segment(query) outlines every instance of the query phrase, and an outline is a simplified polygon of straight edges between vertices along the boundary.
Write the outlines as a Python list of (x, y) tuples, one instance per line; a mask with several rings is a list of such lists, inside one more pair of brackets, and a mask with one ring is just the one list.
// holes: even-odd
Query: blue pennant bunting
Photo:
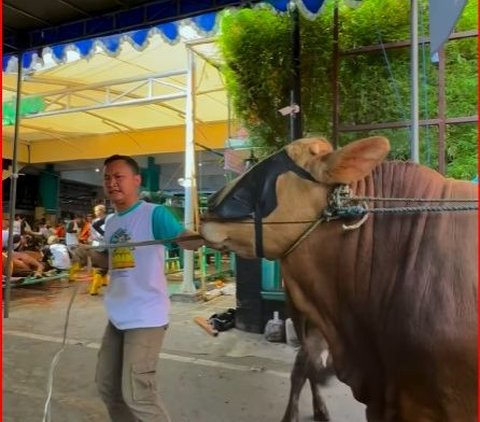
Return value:
[(217, 13), (215, 12), (210, 12), (212, 13), (203, 14), (199, 16), (192, 18), (192, 20), (199, 29), (205, 32), (210, 32), (215, 28)]
[[(116, 54), (120, 47), (120, 41), (123, 36), (128, 36), (138, 48), (143, 48), (148, 39), (150, 33), (150, 29), (141, 29), (129, 33), (77, 41), (71, 44), (56, 45), (51, 47), (54, 57), (61, 62), (65, 56), (65, 52), (68, 45), (73, 45), (79, 52), (83, 58), (91, 54), (96, 41), (101, 42), (109, 54)], [(206, 33), (212, 32), (215, 28), (217, 16), (217, 12), (210, 12), (192, 18), (191, 20), (198, 29)], [(168, 22), (155, 26), (171, 44), (179, 39), (179, 27), (180, 22)], [(310, 13), (314, 15), (319, 11), (325, 0), (297, 0), (297, 3), (305, 13)], [(266, 0), (267, 3), (271, 5), (280, 12), (287, 12), (290, 0)], [(23, 68), (29, 69), (32, 64), (33, 52), (28, 52), (24, 54)], [(13, 56), (4, 56), (2, 60), (2, 66), (4, 71), (7, 69), (9, 62)], [(97, 24), (108, 23), (99, 18)]]
[(133, 41), (138, 47), (143, 47), (147, 39), (149, 32), (149, 30), (145, 29), (133, 32), (130, 37)]
[(287, 12), (288, 10), (289, 0), (269, 0), (267, 3), (272, 5), (275, 9), (281, 12)]
[(2, 68), (4, 72), (7, 68), (9, 63), (13, 56), (11, 55), (3, 55), (2, 60)]
[(172, 23), (165, 23), (157, 26), (157, 27), (169, 41), (173, 42), (177, 40), (178, 34), (178, 30), (177, 23), (170, 22)]
[(81, 57), (85, 57), (89, 55), (90, 54), (94, 44), (94, 40), (90, 39), (86, 40), (84, 40), (75, 42), (75, 46), (78, 50), (81, 56)]
[(120, 45), (120, 35), (115, 35), (113, 36), (103, 37), (99, 39), (102, 44), (104, 45), (106, 50), (111, 54), (115, 54), (118, 52)]
[(317, 14), (322, 6), (324, 2), (324, 0), (301, 0), (304, 6), (307, 10), (313, 14)]
[(64, 59), (65, 53), (66, 45), (58, 45), (52, 47), (52, 53), (54, 57), (57, 61), (61, 61)]
[(27, 52), (23, 54), (23, 68), (25, 69), (29, 69), (32, 63), (33, 55), (33, 53), (31, 52)]

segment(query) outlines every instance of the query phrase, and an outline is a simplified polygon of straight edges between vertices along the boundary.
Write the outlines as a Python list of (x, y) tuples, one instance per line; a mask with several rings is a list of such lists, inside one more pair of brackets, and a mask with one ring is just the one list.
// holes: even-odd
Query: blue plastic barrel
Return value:
[(262, 259), (262, 291), (282, 291), (282, 281), (280, 271), (280, 265), (278, 261), (273, 261)]

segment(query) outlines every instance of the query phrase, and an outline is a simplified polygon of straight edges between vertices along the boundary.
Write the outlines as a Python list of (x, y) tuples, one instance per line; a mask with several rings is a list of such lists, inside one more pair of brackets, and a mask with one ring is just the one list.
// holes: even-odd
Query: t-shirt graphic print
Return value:
[[(134, 247), (120, 247), (112, 249), (112, 270), (119, 270), (131, 268), (135, 268), (135, 264)], [(125, 229), (119, 227), (110, 238), (110, 243), (113, 244), (120, 243), (118, 244), (129, 242), (131, 239), (131, 237)]]

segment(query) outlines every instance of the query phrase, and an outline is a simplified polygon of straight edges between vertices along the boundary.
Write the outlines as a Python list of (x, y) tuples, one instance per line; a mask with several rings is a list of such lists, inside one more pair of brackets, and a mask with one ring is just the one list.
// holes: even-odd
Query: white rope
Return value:
[(67, 333), (70, 311), (75, 297), (77, 293), (79, 286), (77, 282), (73, 292), (68, 305), (64, 327), (63, 335), (62, 344), (60, 348), (57, 352), (52, 360), (49, 370), (48, 374), (47, 389), (47, 398), (44, 406), (44, 410), (42, 422), (51, 422), (51, 401), (53, 393), (53, 389), (54, 373), (60, 357), (64, 350), (66, 345)]

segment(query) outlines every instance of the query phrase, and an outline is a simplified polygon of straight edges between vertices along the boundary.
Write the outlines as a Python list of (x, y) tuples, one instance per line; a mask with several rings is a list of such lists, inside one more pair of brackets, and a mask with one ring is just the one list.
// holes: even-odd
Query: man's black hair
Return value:
[(132, 157), (124, 155), (120, 155), (116, 154), (107, 158), (104, 162), (104, 166), (105, 166), (115, 161), (123, 161), (131, 168), (135, 175), (136, 174), (140, 174), (140, 168), (138, 164)]

